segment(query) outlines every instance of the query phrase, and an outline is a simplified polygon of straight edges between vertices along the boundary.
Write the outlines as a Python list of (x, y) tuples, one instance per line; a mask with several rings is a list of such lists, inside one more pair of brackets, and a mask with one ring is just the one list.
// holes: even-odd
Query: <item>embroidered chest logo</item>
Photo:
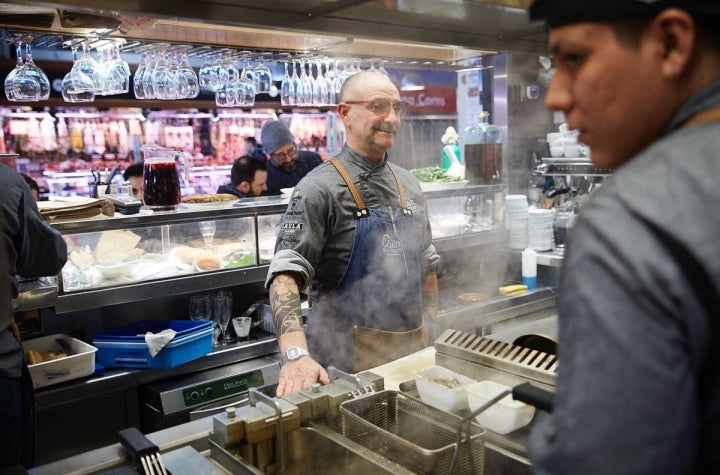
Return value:
[(382, 241), (383, 253), (388, 254), (400, 254), (403, 250), (403, 246), (401, 241), (387, 234), (383, 234)]
[(289, 230), (293, 231), (298, 230), (302, 230), (303, 228), (303, 223), (295, 222), (286, 222), (281, 224), (281, 229), (285, 230)]

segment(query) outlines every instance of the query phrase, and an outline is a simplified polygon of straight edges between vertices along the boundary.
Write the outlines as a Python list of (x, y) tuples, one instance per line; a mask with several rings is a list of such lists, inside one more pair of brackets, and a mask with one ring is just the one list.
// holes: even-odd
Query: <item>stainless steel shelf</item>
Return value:
[(469, 247), (492, 244), (507, 243), (507, 231), (504, 229), (493, 229), (479, 232), (473, 232), (444, 238), (434, 239), (433, 243), (438, 252), (452, 251)]
[(423, 192), (427, 200), (458, 196), (465, 196), (482, 193), (499, 192), (505, 191), (506, 184), (481, 185), (467, 184), (461, 187), (451, 185), (447, 188), (432, 190), (426, 190)]
[(96, 308), (100, 305), (105, 306), (148, 300), (162, 296), (173, 296), (196, 292), (211, 291), (217, 289), (252, 283), (263, 282), (267, 274), (268, 265), (212, 272), (155, 281), (148, 281), (115, 287), (88, 290), (58, 295), (55, 305), (55, 311), (59, 314), (73, 311)]
[(565, 176), (569, 175), (592, 176), (606, 176), (612, 174), (614, 170), (597, 168), (589, 159), (577, 158), (578, 159), (556, 158), (542, 158), (543, 162), (547, 167), (543, 174), (546, 176)]

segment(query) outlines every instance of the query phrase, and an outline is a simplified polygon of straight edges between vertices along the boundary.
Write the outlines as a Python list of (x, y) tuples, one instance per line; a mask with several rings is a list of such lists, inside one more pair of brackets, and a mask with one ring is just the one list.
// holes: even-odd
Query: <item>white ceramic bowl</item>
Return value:
[(422, 401), (441, 410), (454, 413), (468, 408), (468, 403), (466, 391), (466, 387), (475, 383), (476, 381), (470, 378), (440, 366), (434, 366), (417, 373), (415, 379), (418, 392)]
[[(485, 428), (504, 435), (525, 426), (531, 422), (535, 412), (535, 407), (513, 399), (509, 394), (476, 416), (476, 421)], [(510, 390), (508, 386), (489, 380), (485, 380), (466, 387), (468, 403), (470, 411), (474, 411), (505, 390)]]
[(546, 134), (546, 139), (548, 144), (551, 146), (561, 145), (562, 143), (563, 138), (563, 134), (562, 134), (558, 132), (554, 132)]
[(129, 274), (132, 268), (132, 264), (128, 262), (122, 262), (118, 263), (113, 263), (97, 264), (96, 267), (100, 273), (104, 278), (109, 280), (118, 278)]
[(581, 156), (581, 149), (579, 144), (565, 144), (563, 147), (563, 153), (565, 157), (570, 158), (577, 158)]

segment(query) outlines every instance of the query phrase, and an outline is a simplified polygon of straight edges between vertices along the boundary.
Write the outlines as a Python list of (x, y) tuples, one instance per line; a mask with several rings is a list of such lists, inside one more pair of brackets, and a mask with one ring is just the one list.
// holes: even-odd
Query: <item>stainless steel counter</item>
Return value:
[[(119, 442), (111, 445), (77, 455), (31, 469), (29, 473), (33, 475), (68, 475), (101, 474), (120, 467), (133, 467), (132, 462)], [(201, 453), (209, 450), (208, 434), (212, 429), (212, 417), (206, 417), (146, 435), (162, 452), (166, 452), (189, 445)]]

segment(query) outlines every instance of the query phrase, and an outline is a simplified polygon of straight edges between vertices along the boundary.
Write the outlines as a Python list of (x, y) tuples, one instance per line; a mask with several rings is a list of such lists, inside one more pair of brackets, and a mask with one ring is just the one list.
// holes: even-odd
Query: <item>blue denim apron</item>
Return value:
[(408, 208), (404, 189), (392, 168), (387, 164), (398, 186), (400, 208), (386, 210), (368, 209), (347, 172), (336, 158), (330, 162), (342, 176), (354, 199), (357, 208), (354, 212), (356, 226), (351, 256), (346, 270), (336, 287), (323, 295), (313, 295), (314, 301), (307, 324), (308, 344), (312, 355), (324, 366), (333, 365), (342, 370), (354, 373), (371, 368), (424, 348), (428, 342), (427, 332), (423, 324), (421, 251), (412, 213)]

